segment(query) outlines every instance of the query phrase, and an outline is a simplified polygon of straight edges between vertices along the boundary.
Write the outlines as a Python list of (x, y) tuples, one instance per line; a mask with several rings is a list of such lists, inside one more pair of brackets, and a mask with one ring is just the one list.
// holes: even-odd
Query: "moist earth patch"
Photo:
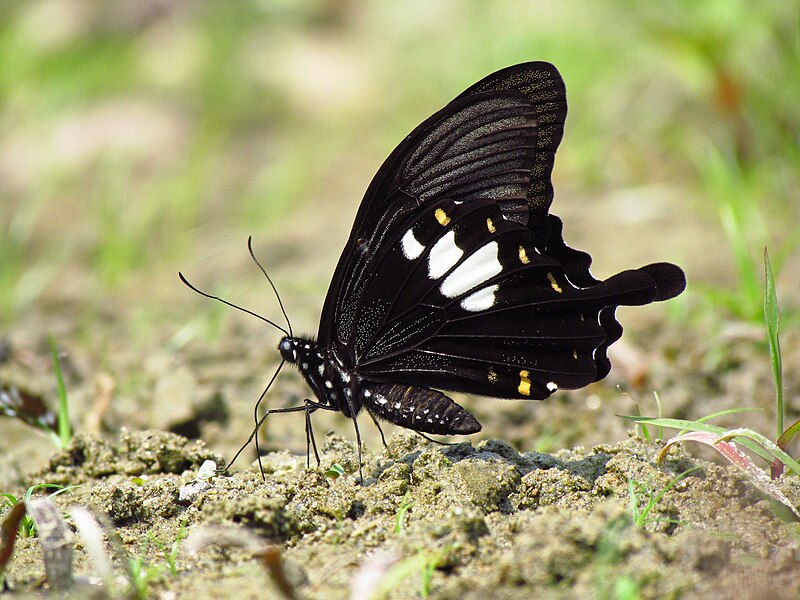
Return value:
[[(501, 439), (439, 447), (408, 431), (391, 436), (382, 452), (364, 452), (364, 483), (359, 483), (354, 443), (332, 433), (320, 446), (322, 465), (306, 468), (306, 457), (283, 451), (263, 455), (264, 479), (256, 466), (227, 476), (215, 475), (185, 499), (180, 489), (197, 481), (199, 467), (205, 460), (224, 461), (201, 443), (168, 432), (152, 431), (122, 432), (113, 442), (99, 436), (79, 435), (45, 467), (26, 476), (26, 485), (42, 482), (80, 486), (51, 500), (63, 511), (76, 504), (104, 517), (102, 523), (128, 556), (152, 569), (145, 593), (157, 597), (269, 597), (287, 593), (298, 598), (515, 598), (619, 597), (626, 591), (642, 598), (687, 597), (799, 597), (800, 537), (797, 524), (786, 520), (733, 468), (706, 462), (675, 448), (661, 467), (654, 463), (662, 444), (634, 437), (619, 443), (552, 453), (518, 452)], [(21, 538), (5, 573), (13, 591), (40, 594), (45, 570), (37, 538)], [(85, 541), (75, 536), (74, 572), (91, 580), (96, 568), (86, 553)], [(641, 508), (664, 488), (669, 488), (637, 527), (632, 521), (632, 502)], [(800, 486), (795, 478), (783, 478), (781, 488), (794, 503), (800, 502)], [(198, 546), (189, 541), (202, 530), (206, 540)], [(119, 563), (114, 571), (124, 579)]]

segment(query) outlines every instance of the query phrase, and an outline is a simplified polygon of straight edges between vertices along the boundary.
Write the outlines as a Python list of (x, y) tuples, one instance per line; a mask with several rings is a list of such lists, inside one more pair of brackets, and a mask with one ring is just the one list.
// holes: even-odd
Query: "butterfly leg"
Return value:
[(359, 467), (359, 473), (360, 483), (363, 485), (364, 480), (362, 466), (362, 442), (359, 429), (357, 422), (356, 416), (353, 414), (353, 421), (356, 435), (357, 443), (357, 451)]
[(310, 399), (305, 399), (305, 405), (307, 409), (305, 413), (305, 425), (307, 448), (307, 468), (310, 468), (310, 450), (312, 446), (313, 448), (318, 467), (320, 464), (320, 458), (314, 436), (313, 431), (312, 423), (310, 415), (317, 408), (312, 405)]
[(310, 415), (318, 409), (333, 411), (338, 412), (338, 410), (328, 405), (322, 404), (307, 398), (304, 400), (305, 416), (305, 425), (307, 448), (307, 468), (310, 468), (310, 450), (313, 449), (318, 467), (321, 462), (313, 431)]
[(351, 396), (351, 394), (346, 394), (345, 397), (349, 410), (349, 412), (353, 420), (357, 442), (357, 450), (359, 469), (359, 474), (360, 482), (363, 486), (364, 479), (362, 465), (362, 442), (357, 421), (357, 412)]
[(386, 442), (385, 437), (379, 422), (376, 418), (370, 411), (366, 411), (369, 415), (377, 428), (381, 436), (383, 447), (388, 450), (388, 446)]
[[(307, 407), (306, 418), (307, 452), (307, 464), (310, 460), (310, 456), (308, 446), (309, 439), (313, 447), (318, 465), (320, 460), (313, 434), (313, 430), (311, 428), (310, 413), (317, 409), (320, 409), (339, 412), (340, 410), (329, 405), (319, 403), (309, 399), (305, 399), (305, 406)], [(352, 403), (348, 400), (351, 409), (357, 441), (357, 449), (359, 468), (359, 477), (363, 485), (362, 454), (362, 442), (358, 425), (354, 413)]]
[(460, 442), (448, 442), (437, 440), (426, 435), (421, 432), (417, 431), (416, 433), (420, 436), (426, 440), (434, 443), (439, 445), (448, 446), (454, 445)]
[[(307, 406), (303, 405), (303, 406), (290, 407), (278, 409), (270, 409), (260, 418), (257, 421), (254, 428), (246, 441), (240, 448), (225, 468), (226, 472), (229, 469), (244, 449), (255, 439), (258, 459), (260, 464), (260, 452), (258, 452), (258, 445), (257, 434), (261, 426), (269, 415), (275, 413), (286, 413), (304, 411), (308, 410)], [(263, 477), (263, 468), (262, 470), (262, 479)]]

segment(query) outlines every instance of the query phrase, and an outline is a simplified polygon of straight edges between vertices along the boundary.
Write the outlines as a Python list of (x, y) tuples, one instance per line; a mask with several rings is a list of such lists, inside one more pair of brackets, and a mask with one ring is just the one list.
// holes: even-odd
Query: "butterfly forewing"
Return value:
[(353, 357), (356, 314), (361, 297), (376, 264), (395, 241), (392, 237), (412, 213), (438, 197), (461, 202), (490, 197), (510, 205), (525, 206), (531, 168), (535, 159), (536, 137), (536, 119), (530, 103), (520, 92), (512, 91), (478, 93), (454, 102), (417, 128), (386, 161), (368, 190), (335, 273), (323, 310), (318, 339), (322, 342), (331, 342), (341, 357)]
[(543, 62), (531, 62), (508, 67), (489, 75), (463, 92), (460, 97), (491, 90), (496, 91), (514, 89), (524, 94), (535, 108), (537, 116), (537, 149), (535, 159), (531, 169), (527, 199), (527, 211), (520, 211), (515, 219), (527, 224), (532, 232), (535, 245), (541, 248), (546, 247), (549, 236), (549, 223), (547, 215), (554, 196), (551, 178), (555, 154), (562, 137), (567, 112), (566, 91), (563, 81), (557, 69), (551, 64)]

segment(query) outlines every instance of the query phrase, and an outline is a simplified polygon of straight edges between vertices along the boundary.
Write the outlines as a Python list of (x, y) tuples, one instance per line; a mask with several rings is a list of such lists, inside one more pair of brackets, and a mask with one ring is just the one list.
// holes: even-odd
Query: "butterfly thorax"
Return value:
[(312, 339), (286, 336), (281, 340), (278, 347), (283, 360), (296, 365), (320, 403), (330, 405), (349, 417), (353, 413), (357, 414), (362, 406), (359, 397), (359, 378), (345, 369), (338, 359)]

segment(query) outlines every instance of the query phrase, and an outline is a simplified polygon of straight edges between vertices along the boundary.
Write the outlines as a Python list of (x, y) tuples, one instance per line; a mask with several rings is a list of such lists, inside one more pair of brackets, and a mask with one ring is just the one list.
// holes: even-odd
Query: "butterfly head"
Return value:
[(301, 367), (301, 371), (307, 370), (309, 363), (320, 363), (324, 361), (323, 354), (317, 343), (312, 338), (296, 337), (288, 335), (283, 337), (279, 343), (278, 348), (283, 360), (290, 363), (297, 364)]

